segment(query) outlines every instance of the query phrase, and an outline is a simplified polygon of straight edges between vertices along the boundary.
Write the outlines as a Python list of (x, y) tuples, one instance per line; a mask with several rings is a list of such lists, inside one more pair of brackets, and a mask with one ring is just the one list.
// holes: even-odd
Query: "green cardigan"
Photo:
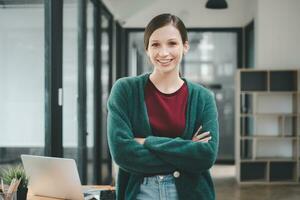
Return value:
[[(175, 183), (180, 200), (210, 200), (215, 199), (215, 195), (214, 186), (209, 171), (216, 159), (218, 148), (218, 117), (217, 110), (213, 94), (209, 90), (198, 84), (193, 83), (184, 79), (188, 87), (188, 101), (186, 117), (186, 127), (181, 137), (171, 138), (153, 136), (147, 113), (146, 105), (144, 99), (144, 89), (150, 74), (149, 73), (138, 76), (121, 78), (117, 80), (112, 89), (108, 101), (108, 115), (107, 119), (108, 141), (111, 155), (113, 159), (119, 167), (116, 190), (118, 200), (134, 200), (136, 197), (145, 174), (163, 174), (168, 173), (173, 174), (174, 170), (180, 173), (179, 177), (175, 178)], [(202, 125), (202, 132), (210, 131), (212, 138), (208, 143), (194, 142), (191, 140), (194, 134), (200, 125)], [(137, 143), (134, 139), (134, 137), (146, 138), (144, 145)]]

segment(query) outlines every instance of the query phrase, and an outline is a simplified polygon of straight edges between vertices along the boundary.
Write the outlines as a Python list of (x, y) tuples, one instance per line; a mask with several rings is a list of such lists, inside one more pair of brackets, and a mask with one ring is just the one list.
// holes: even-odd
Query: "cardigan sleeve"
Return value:
[(171, 173), (175, 170), (174, 166), (164, 161), (159, 158), (152, 152), (151, 152), (142, 145), (135, 141), (133, 131), (132, 133), (131, 124), (128, 115), (127, 95), (126, 91), (122, 86), (122, 81), (117, 81), (111, 91), (107, 106), (108, 108), (107, 124), (108, 142), (109, 148), (113, 159), (119, 167), (126, 171), (130, 173), (139, 174), (148, 174)]
[(202, 125), (203, 132), (210, 131), (212, 138), (209, 142), (205, 143), (197, 142), (190, 140), (185, 140), (179, 137), (175, 138), (159, 137), (151, 136), (147, 137), (145, 141), (144, 146), (151, 151), (156, 153), (157, 156), (180, 169), (189, 172), (194, 173), (198, 173), (202, 171), (207, 170), (212, 167), (216, 159), (217, 155), (219, 138), (218, 134), (219, 130), (218, 121), (218, 117), (215, 100), (212, 94), (208, 94), (202, 114), (203, 117), (201, 121)]

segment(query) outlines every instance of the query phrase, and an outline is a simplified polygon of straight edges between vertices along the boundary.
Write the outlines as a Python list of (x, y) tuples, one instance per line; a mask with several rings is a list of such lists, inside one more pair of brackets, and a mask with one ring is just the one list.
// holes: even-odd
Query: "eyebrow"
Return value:
[[(177, 38), (170, 38), (172, 39), (168, 39), (167, 41), (171, 41), (176, 40), (177, 42)], [(159, 40), (152, 40), (149, 42), (159, 42)]]

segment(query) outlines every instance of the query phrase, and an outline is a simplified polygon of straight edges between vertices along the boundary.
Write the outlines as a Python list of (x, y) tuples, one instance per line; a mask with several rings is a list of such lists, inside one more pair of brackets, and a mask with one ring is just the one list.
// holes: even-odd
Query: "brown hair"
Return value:
[(171, 24), (175, 27), (177, 28), (180, 33), (183, 44), (184, 43), (189, 40), (188, 39), (186, 28), (184, 24), (179, 17), (176, 16), (168, 13), (164, 13), (166, 14), (161, 14), (153, 18), (148, 24), (145, 29), (144, 36), (144, 46), (146, 51), (148, 48), (149, 41), (150, 37), (154, 31), (164, 26)]

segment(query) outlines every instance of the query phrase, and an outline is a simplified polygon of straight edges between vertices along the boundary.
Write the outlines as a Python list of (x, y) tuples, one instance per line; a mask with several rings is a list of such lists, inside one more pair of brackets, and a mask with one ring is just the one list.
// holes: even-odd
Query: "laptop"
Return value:
[(91, 199), (91, 195), (92, 191), (88, 189), (83, 190), (81, 184), (76, 165), (75, 160), (71, 159), (50, 157), (39, 156), (29, 155), (21, 155), (22, 162), (27, 176), (29, 177), (29, 186), (31, 191), (33, 195), (52, 197), (56, 198), (78, 200)]

